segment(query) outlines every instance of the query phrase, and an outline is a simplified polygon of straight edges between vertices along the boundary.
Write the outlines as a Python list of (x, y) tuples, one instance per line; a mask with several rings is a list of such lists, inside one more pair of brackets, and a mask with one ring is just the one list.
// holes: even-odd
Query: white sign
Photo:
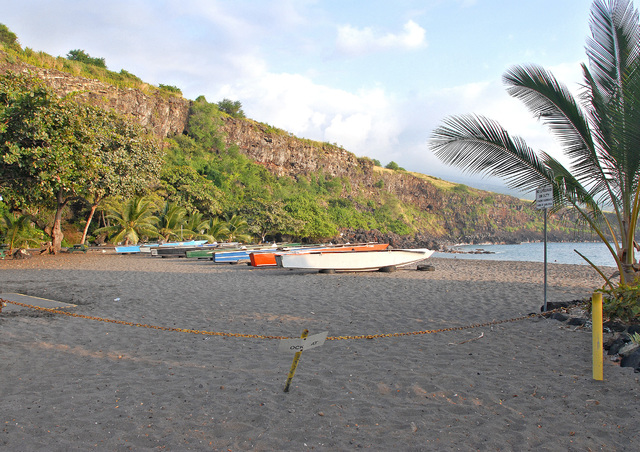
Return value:
[(307, 338), (282, 339), (279, 344), (278, 351), (282, 353), (295, 353), (312, 349), (323, 345), (328, 335), (329, 331), (306, 337)]
[(549, 208), (553, 207), (554, 203), (553, 198), (553, 189), (550, 185), (536, 190), (536, 205), (537, 209), (542, 209)]

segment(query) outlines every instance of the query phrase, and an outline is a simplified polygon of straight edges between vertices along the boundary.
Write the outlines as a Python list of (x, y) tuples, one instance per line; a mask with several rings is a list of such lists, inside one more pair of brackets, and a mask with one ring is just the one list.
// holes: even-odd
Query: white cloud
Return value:
[(400, 128), (395, 111), (395, 102), (384, 90), (378, 87), (353, 93), (317, 84), (310, 79), (298, 74), (275, 74), (266, 72), (255, 77), (227, 85), (217, 92), (215, 98), (241, 99), (244, 110), (248, 116), (259, 121), (263, 121), (292, 133), (299, 137), (337, 144), (358, 155), (375, 157), (387, 153), (396, 143)]
[(352, 55), (357, 54), (364, 54), (384, 50), (400, 49), (404, 50), (408, 50), (425, 47), (427, 43), (425, 39), (425, 30), (412, 20), (409, 20), (403, 27), (403, 32), (398, 34), (388, 33), (377, 37), (375, 30), (369, 27), (358, 29), (349, 25), (344, 25), (339, 27), (337, 37), (336, 46), (339, 51), (343, 53)]

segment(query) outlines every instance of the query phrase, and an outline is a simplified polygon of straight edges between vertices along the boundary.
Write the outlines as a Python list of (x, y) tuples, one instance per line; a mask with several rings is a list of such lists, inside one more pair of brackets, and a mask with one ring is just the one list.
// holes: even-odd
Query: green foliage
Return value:
[(172, 85), (168, 85), (160, 84), (159, 85), (160, 90), (165, 91), (176, 94), (182, 95), (182, 91), (177, 87)]
[(399, 170), (400, 168), (398, 164), (396, 162), (392, 161), (385, 166), (385, 168), (393, 170)]
[(149, 238), (154, 238), (158, 236), (158, 230), (155, 226), (159, 219), (153, 215), (155, 208), (153, 201), (147, 197), (136, 197), (124, 202), (120, 202), (116, 200), (112, 200), (107, 206), (107, 218), (111, 224), (93, 231), (96, 234), (107, 233), (112, 243), (118, 244), (123, 242), (125, 246), (132, 244), (136, 244)]
[(612, 289), (600, 289), (603, 295), (603, 312), (604, 316), (610, 319), (619, 319), (625, 322), (635, 322), (640, 321), (640, 284), (636, 285), (629, 285), (623, 283)]
[[(159, 236), (164, 242), (183, 240), (184, 236), (185, 225), (186, 209), (176, 204), (166, 201), (157, 217), (156, 228)], [(195, 235), (196, 231), (187, 231), (187, 236)]]
[(106, 63), (104, 58), (91, 57), (90, 55), (83, 50), (78, 49), (69, 51), (66, 57), (68, 60), (75, 61), (94, 66), (101, 68), (107, 68)]
[(245, 115), (242, 109), (242, 105), (240, 101), (232, 101), (226, 98), (221, 101), (217, 103), (219, 110), (235, 118), (245, 118)]
[(372, 159), (375, 166), (381, 167), (382, 166), (380, 161), (377, 159)]
[(20, 51), (21, 49), (17, 36), (5, 25), (0, 23), (0, 45), (6, 50)]
[(148, 189), (160, 168), (162, 151), (154, 140), (139, 126), (131, 123), (114, 113), (76, 102), (72, 97), (60, 99), (38, 80), (27, 76), (8, 73), (0, 77), (0, 178), (6, 182), (0, 189), (5, 198), (10, 200), (14, 209), (29, 206), (48, 206), (56, 209), (52, 230), (52, 240), (55, 251), (60, 249), (62, 237), (60, 225), (62, 210), (72, 200), (80, 198), (95, 206), (107, 196), (128, 195)]
[(44, 233), (35, 227), (30, 216), (11, 213), (5, 210), (0, 218), (0, 241), (9, 245), (9, 253), (18, 248), (27, 248), (30, 246), (39, 247), (44, 237)]
[(240, 216), (234, 215), (227, 219), (226, 223), (226, 227), (228, 231), (227, 239), (231, 242), (239, 242), (243, 243), (250, 242), (253, 241), (249, 232), (249, 226), (246, 220)]

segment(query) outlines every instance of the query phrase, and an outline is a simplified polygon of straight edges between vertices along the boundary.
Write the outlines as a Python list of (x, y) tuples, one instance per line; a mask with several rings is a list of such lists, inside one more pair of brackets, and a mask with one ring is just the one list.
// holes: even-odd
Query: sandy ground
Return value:
[[(605, 359), (604, 382), (591, 379), (591, 331), (540, 317), (462, 330), (377, 339), (328, 340), (323, 346), (303, 353), (289, 393), (283, 392), (293, 355), (278, 353), (278, 340), (217, 336), (156, 330), (26, 310), (0, 313), (0, 450), (259, 450), (370, 450), (640, 451), (638, 375)], [(520, 317), (539, 310), (543, 300), (543, 264), (430, 258), (434, 272), (416, 271), (415, 267), (392, 273), (358, 273), (330, 274), (218, 264), (200, 261), (91, 253), (39, 257), (24, 261), (0, 260), (0, 293), (16, 292), (78, 305), (70, 313), (176, 328), (254, 335), (298, 336), (306, 327), (313, 335), (327, 330), (330, 337), (436, 330)], [(549, 265), (548, 301), (566, 301), (589, 296), (602, 282), (589, 266)]]

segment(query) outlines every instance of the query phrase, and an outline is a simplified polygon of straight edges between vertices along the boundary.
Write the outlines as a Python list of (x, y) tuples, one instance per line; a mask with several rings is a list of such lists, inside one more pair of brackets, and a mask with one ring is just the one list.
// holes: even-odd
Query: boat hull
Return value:
[(274, 252), (251, 253), (250, 256), (251, 265), (255, 267), (262, 267), (277, 266), (276, 255), (282, 254), (306, 253), (319, 251), (326, 252), (368, 251), (381, 250), (386, 250), (390, 244), (382, 243), (369, 243), (371, 244), (351, 245), (337, 245), (313, 247), (305, 247), (295, 248), (288, 250), (281, 250)]
[(338, 252), (324, 251), (306, 253), (276, 255), (276, 260), (279, 267), (287, 268), (344, 271), (373, 271), (388, 268), (406, 266), (430, 257), (434, 251), (426, 249), (412, 249), (408, 250), (355, 251)]

